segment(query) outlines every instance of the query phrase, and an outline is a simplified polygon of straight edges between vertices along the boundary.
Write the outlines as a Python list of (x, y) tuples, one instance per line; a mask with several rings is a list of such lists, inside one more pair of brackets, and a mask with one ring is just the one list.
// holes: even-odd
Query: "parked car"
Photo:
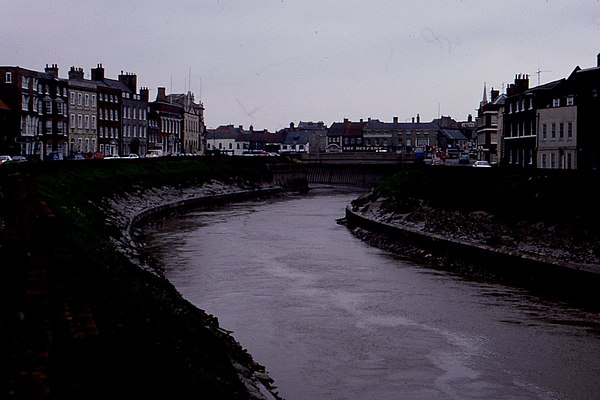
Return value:
[(163, 156), (162, 150), (156, 149), (152, 149), (147, 152), (146, 157), (147, 158), (159, 157)]
[(48, 153), (45, 157), (44, 160), (49, 161), (60, 161), (64, 160), (64, 154), (61, 152), (56, 151)]
[(473, 167), (491, 167), (490, 163), (488, 161), (482, 160), (478, 160), (480, 161), (475, 161), (475, 164), (474, 162)]
[(136, 153), (132, 153), (130, 154), (125, 158), (135, 159), (140, 158), (139, 155), (135, 154)]
[(12, 156), (12, 160), (16, 162), (27, 162), (29, 161), (27, 157), (22, 155), (18, 155), (16, 156)]
[(12, 157), (7, 155), (0, 155), (0, 165), (5, 163), (8, 162), (12, 161)]
[(445, 165), (445, 163), (444, 159), (437, 157), (436, 157), (432, 159), (432, 165), (437, 166), (441, 165)]

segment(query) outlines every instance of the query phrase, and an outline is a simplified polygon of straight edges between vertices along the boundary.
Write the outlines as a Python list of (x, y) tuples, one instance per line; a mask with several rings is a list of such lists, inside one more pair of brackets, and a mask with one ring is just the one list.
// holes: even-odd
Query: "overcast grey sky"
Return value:
[(600, 51), (600, 2), (596, 0), (367, 0), (156, 0), (140, 1), (118, 0), (3, 0), (2, 4), (0, 65), (15, 65), (41, 71), (47, 64), (59, 64), (60, 76), (66, 78), (70, 66), (82, 67), (89, 79), (90, 69), (102, 62), (108, 78), (116, 78), (121, 71), (138, 74), (138, 85), (149, 87), (152, 100), (159, 86), (167, 87), (167, 93), (191, 91), (204, 103), (206, 125), (211, 128), (230, 123), (274, 131), (300, 121), (324, 121), (327, 125), (343, 119), (375, 118), (390, 122), (395, 115), (403, 122), (419, 113), (426, 122), (443, 114), (461, 120), (474, 113), (482, 97), (484, 83), (500, 90), (520, 73), (529, 73), (531, 85), (542, 83), (568, 76), (578, 64), (581, 68), (596, 66), (596, 56)]

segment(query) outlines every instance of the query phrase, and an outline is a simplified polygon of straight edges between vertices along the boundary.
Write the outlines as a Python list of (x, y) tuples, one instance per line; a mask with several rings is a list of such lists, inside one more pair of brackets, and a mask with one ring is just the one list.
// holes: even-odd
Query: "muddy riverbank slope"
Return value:
[(253, 160), (228, 161), (192, 159), (86, 161), (24, 166), (4, 166), (0, 171), (0, 239), (2, 311), (0, 315), (0, 355), (4, 361), (0, 376), (0, 390), (6, 398), (139, 398), (144, 397), (234, 399), (275, 399), (280, 398), (264, 367), (257, 364), (229, 333), (220, 328), (217, 318), (191, 306), (162, 275), (161, 267), (143, 255), (131, 234), (135, 235), (134, 222), (142, 216), (165, 211), (165, 204), (185, 205), (208, 196), (222, 202), (229, 196), (271, 195), (273, 177), (267, 166)]

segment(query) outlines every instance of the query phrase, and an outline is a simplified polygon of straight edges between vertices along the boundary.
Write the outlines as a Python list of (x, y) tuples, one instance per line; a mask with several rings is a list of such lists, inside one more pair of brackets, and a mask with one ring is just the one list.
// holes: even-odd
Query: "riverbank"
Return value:
[[(357, 236), (373, 245), (432, 267), (454, 271), (468, 278), (490, 273), (502, 281), (535, 288), (552, 296), (558, 293), (581, 304), (595, 308), (600, 307), (595, 294), (600, 283), (600, 251), (597, 225), (598, 211), (589, 197), (582, 201), (580, 197), (585, 191), (583, 176), (549, 175), (529, 176), (523, 173), (502, 172), (496, 175), (485, 175), (481, 172), (462, 168), (463, 172), (420, 170), (402, 173), (383, 183), (368, 194), (356, 199), (347, 207), (345, 222)], [(484, 192), (478, 195), (465, 190), (451, 191), (457, 178), (470, 181), (474, 178), (494, 178), (480, 185)], [(561, 186), (567, 179), (571, 182), (561, 190)]]
[(135, 398), (144, 397), (234, 399), (279, 399), (270, 377), (218, 322), (217, 318), (193, 306), (162, 276), (161, 267), (145, 256), (134, 239), (136, 222), (155, 214), (205, 201), (225, 201), (230, 198), (271, 195), (281, 189), (274, 186), (272, 176), (266, 166), (244, 161), (225, 163), (215, 160), (149, 160), (145, 162), (63, 163), (2, 169), (0, 184), (0, 254), (3, 265), (0, 354), (5, 361), (1, 370), (0, 391), (15, 398)]

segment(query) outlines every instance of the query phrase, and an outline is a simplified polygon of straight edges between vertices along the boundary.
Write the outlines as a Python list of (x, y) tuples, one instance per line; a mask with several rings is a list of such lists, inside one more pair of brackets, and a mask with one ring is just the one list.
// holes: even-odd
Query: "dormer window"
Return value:
[(560, 107), (560, 99), (556, 98), (554, 99), (553, 100), (553, 107)]
[(5, 77), (5, 83), (12, 83), (12, 72), (6, 72)]
[(567, 106), (573, 106), (574, 104), (574, 96), (568, 96), (567, 99)]

